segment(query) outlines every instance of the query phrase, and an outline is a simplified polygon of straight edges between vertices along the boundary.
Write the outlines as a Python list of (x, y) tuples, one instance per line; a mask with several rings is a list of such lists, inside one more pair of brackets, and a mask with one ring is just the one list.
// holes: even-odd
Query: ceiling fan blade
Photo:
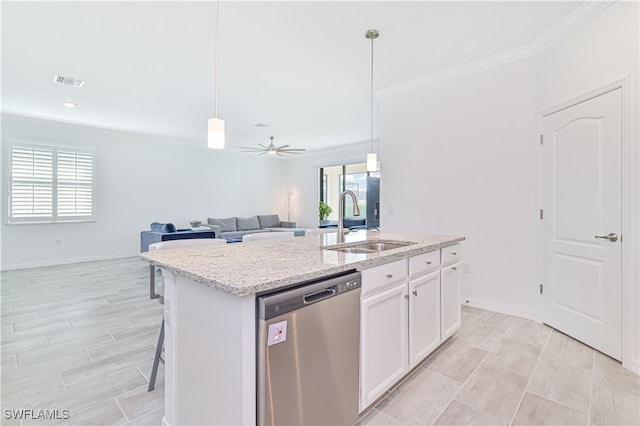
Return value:
[(283, 156), (279, 151), (275, 151), (275, 152), (277, 155), (282, 157)]
[(291, 145), (283, 145), (281, 146), (280, 146), (275, 149), (280, 150), (281, 150), (290, 146)]
[(258, 149), (246, 149), (248, 150), (243, 150), (239, 152), (247, 152), (251, 153), (260, 152), (265, 152), (264, 150)]
[(257, 144), (260, 146), (264, 149), (268, 151), (269, 149), (268, 147), (262, 144)]
[(267, 153), (267, 151), (263, 151), (257, 155), (259, 156), (263, 155)]
[(304, 149), (284, 149), (280, 151), (284, 152), (303, 152), (306, 150)]

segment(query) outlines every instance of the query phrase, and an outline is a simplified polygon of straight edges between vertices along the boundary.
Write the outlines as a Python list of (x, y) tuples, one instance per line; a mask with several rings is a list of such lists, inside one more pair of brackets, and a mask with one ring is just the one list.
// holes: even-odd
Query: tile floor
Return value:
[[(148, 265), (136, 258), (131, 258), (7, 272), (1, 274), (1, 400), (3, 425), (57, 424), (70, 425), (160, 425), (163, 411), (163, 370), (161, 365), (155, 392), (146, 392), (163, 306), (148, 297)], [(578, 342), (543, 325), (522, 319), (469, 307), (463, 307), (463, 328), (361, 419), (358, 425), (501, 425), (505, 424), (530, 425), (640, 425), (640, 379), (609, 358)], [(70, 419), (57, 422), (7, 419), (5, 410), (16, 408), (69, 410)]]
[(463, 326), (459, 333), (447, 342), (360, 420), (360, 425), (640, 425), (640, 377), (623, 368), (618, 362), (567, 336), (544, 325), (520, 318), (463, 306)]
[(124, 259), (4, 272), (0, 275), (1, 295), (1, 323), (0, 352), (2, 363), (1, 387), (2, 425), (14, 425), (22, 422), (7, 418), (6, 409), (47, 409), (69, 410), (70, 419), (58, 422), (26, 420), (21, 424), (105, 425), (110, 424), (145, 425), (159, 425), (162, 419), (164, 402), (163, 370), (161, 365), (155, 392), (146, 392), (162, 316), (162, 305), (148, 297), (149, 268), (146, 263), (137, 258)]

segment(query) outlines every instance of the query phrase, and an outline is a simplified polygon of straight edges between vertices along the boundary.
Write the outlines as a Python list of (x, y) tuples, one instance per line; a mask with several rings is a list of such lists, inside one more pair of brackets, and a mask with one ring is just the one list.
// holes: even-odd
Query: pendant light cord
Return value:
[(374, 36), (371, 39), (371, 59), (370, 82), (370, 134), (371, 148), (371, 152), (374, 152), (373, 145), (373, 114), (374, 100), (373, 83), (374, 61), (374, 50), (373, 46), (374, 40)]
[(215, 53), (216, 51), (215, 58), (215, 100), (214, 115), (217, 119), (218, 115), (218, 97), (219, 75), (219, 0), (216, 0), (216, 22), (215, 45)]

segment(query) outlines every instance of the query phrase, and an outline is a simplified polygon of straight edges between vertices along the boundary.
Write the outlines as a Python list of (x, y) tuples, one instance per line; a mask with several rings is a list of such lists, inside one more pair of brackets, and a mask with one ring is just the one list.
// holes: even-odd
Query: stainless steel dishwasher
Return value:
[(352, 272), (344, 275), (302, 284), (291, 289), (258, 298), (258, 326), (257, 425), (353, 425), (358, 419), (359, 369), (360, 287), (360, 272)]

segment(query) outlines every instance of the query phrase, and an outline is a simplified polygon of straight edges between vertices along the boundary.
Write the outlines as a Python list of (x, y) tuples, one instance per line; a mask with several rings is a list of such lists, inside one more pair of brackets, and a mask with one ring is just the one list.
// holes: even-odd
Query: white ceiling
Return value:
[[(219, 116), (227, 122), (227, 146), (232, 150), (241, 145), (268, 144), (268, 135), (276, 135), (276, 145), (286, 144), (309, 150), (369, 140), (369, 91), (370, 41), (363, 37), (367, 29), (376, 28), (382, 33), (375, 42), (375, 89), (381, 89), (528, 44), (575, 9), (583, 2), (464, 2), (262, 1), (258, 2), (224, 1), (220, 3), (220, 81)], [(206, 144), (206, 124), (214, 109), (214, 40), (215, 2), (14, 2), (2, 1), (2, 112), (173, 138), (189, 143)], [(86, 80), (84, 88), (65, 87), (51, 82), (55, 73)], [(78, 107), (70, 110), (60, 105), (63, 100), (77, 101)], [(255, 123), (269, 123), (269, 128), (255, 128)]]

